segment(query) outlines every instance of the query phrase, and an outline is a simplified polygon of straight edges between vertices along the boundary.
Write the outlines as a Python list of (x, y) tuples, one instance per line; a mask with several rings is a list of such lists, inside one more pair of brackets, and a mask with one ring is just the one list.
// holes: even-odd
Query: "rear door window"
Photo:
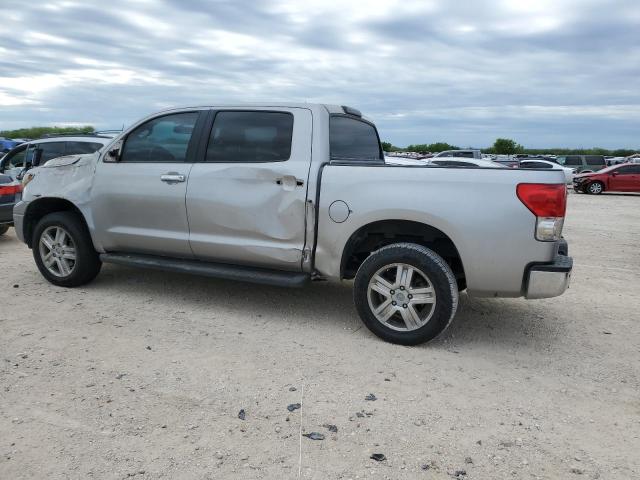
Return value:
[(65, 154), (68, 155), (84, 154), (93, 153), (103, 147), (103, 144), (95, 142), (86, 142), (74, 141), (72, 142), (66, 142), (66, 150)]
[(332, 160), (361, 161), (363, 162), (374, 161), (384, 162), (377, 132), (374, 126), (367, 122), (357, 119), (349, 117), (336, 115), (330, 117), (330, 156)]
[(251, 111), (221, 111), (216, 114), (207, 149), (206, 162), (276, 162), (287, 161), (291, 155), (291, 149), (294, 119), (292, 114), (287, 112)]
[(587, 155), (585, 158), (587, 165), (596, 166), (602, 166), (607, 165), (603, 156), (591, 155)]
[(581, 166), (582, 164), (582, 158), (579, 156), (572, 155), (574, 156), (566, 156), (564, 165), (575, 166)]

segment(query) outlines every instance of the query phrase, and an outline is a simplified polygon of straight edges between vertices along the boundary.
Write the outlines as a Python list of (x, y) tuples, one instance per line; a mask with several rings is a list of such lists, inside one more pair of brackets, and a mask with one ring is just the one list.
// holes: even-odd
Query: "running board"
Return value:
[(183, 273), (223, 279), (286, 287), (303, 287), (309, 280), (310, 276), (305, 273), (290, 272), (224, 264), (199, 261), (194, 260), (177, 259), (148, 255), (112, 253), (100, 254), (100, 260), (106, 263)]

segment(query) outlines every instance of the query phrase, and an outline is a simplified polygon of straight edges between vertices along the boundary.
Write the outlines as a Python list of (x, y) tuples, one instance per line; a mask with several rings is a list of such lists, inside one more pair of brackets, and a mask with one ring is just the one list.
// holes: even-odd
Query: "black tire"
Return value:
[(5, 234), (8, 230), (9, 229), (9, 225), (0, 225), (0, 235), (1, 235)]
[[(392, 343), (404, 345), (415, 345), (427, 342), (437, 337), (448, 327), (455, 315), (458, 303), (458, 291), (456, 279), (448, 264), (435, 252), (423, 246), (410, 243), (399, 243), (386, 246), (372, 253), (359, 268), (355, 278), (354, 289), (354, 301), (358, 312), (365, 325), (375, 334), (384, 340)], [(369, 303), (369, 284), (373, 276), (386, 266), (392, 265), (397, 263), (405, 264), (418, 269), (426, 275), (435, 292), (436, 300), (430, 319), (422, 326), (413, 330), (399, 331), (389, 327), (376, 318)]]
[[(97, 253), (94, 248), (89, 232), (83, 220), (74, 212), (55, 212), (45, 216), (39, 221), (34, 230), (32, 245), (35, 262), (42, 275), (52, 284), (64, 287), (77, 287), (88, 283), (96, 277), (101, 268), (101, 262)], [(44, 264), (41, 254), (40, 243), (41, 236), (50, 227), (62, 227), (71, 238), (75, 247), (75, 263), (68, 276), (57, 276), (51, 273)]]
[(604, 185), (603, 183), (598, 181), (594, 181), (589, 184), (585, 189), (586, 192), (590, 194), (597, 195), (601, 194), (604, 190)]

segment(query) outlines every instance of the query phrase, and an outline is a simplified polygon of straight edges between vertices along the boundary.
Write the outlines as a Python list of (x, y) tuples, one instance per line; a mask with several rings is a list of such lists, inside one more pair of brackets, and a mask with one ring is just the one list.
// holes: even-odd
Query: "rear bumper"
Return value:
[(0, 225), (9, 224), (13, 224), (13, 211), (14, 203), (8, 204), (0, 204)]
[(525, 298), (530, 299), (537, 299), (555, 297), (561, 295), (569, 286), (573, 263), (572, 257), (567, 256), (564, 249), (561, 247), (559, 252), (551, 263), (541, 264), (534, 264), (529, 267), (526, 276)]

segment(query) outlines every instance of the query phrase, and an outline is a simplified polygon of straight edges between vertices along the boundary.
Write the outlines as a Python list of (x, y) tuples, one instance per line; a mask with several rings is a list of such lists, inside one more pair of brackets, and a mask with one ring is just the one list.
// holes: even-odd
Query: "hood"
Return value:
[(575, 175), (575, 178), (585, 178), (593, 176), (598, 174), (598, 172), (589, 172), (585, 173), (580, 173)]
[(93, 153), (71, 155), (59, 157), (50, 160), (40, 167), (44, 168), (49, 168), (64, 167), (72, 165), (85, 165), (96, 157), (97, 157), (98, 152)]

